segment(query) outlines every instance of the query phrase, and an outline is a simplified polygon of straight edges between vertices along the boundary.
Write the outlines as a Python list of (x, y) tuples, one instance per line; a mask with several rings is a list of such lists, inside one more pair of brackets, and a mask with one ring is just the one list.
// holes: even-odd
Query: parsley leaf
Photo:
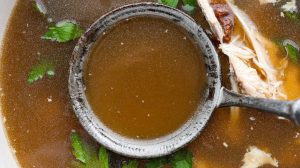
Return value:
[(182, 10), (191, 15), (192, 14), (194, 13), (196, 8), (197, 8), (197, 0), (183, 0), (183, 3)]
[(179, 2), (179, 0), (158, 0), (159, 3), (166, 5), (170, 7), (176, 8)]
[(190, 15), (192, 15), (195, 11), (196, 7), (188, 4), (182, 6), (182, 10), (189, 14)]
[(191, 152), (187, 150), (183, 150), (185, 149), (181, 150), (175, 153), (171, 156), (171, 164), (172, 168), (192, 168), (192, 160), (193, 156)]
[(85, 144), (84, 146), (83, 142), (80, 137), (77, 133), (72, 133), (71, 135), (71, 139), (73, 150), (73, 154), (75, 158), (83, 163), (87, 163), (87, 162), (88, 156), (87, 158), (88, 153), (85, 148)]
[(300, 64), (300, 49), (298, 45), (294, 41), (287, 39), (286, 39), (282, 41), (282, 45), (284, 48), (288, 56), (294, 63), (299, 64)]
[(145, 168), (161, 168), (167, 164), (168, 162), (166, 158), (158, 158), (150, 160), (147, 164), (146, 162)]
[[(71, 136), (71, 141), (73, 149), (73, 154), (74, 156), (79, 162), (74, 161), (72, 164), (73, 167), (80, 168), (100, 168), (98, 167), (105, 168), (109, 168), (108, 165), (109, 165), (108, 160), (108, 154), (107, 154), (105, 149), (100, 149), (99, 154), (100, 154), (99, 157), (96, 149), (94, 145), (89, 144), (83, 140), (82, 139), (77, 133), (72, 133)], [(102, 158), (106, 158), (107, 156), (107, 160)], [(108, 166), (106, 167), (102, 167), (102, 165), (104, 166)]]
[(33, 67), (29, 73), (28, 76), (27, 81), (30, 85), (31, 84), (41, 79), (46, 75), (49, 77), (51, 77), (55, 75), (55, 69), (52, 63), (50, 63), (46, 61), (43, 61), (38, 64), (34, 66)]
[(109, 168), (109, 158), (107, 150), (103, 147), (101, 145), (99, 152), (100, 167), (101, 168)]
[(42, 35), (42, 39), (55, 41), (60, 42), (67, 42), (75, 39), (80, 37), (83, 33), (83, 29), (76, 23), (74, 21), (66, 20), (64, 21), (59, 22), (54, 26), (52, 26), (48, 28), (48, 32), (43, 36)]
[(183, 4), (185, 5), (189, 5), (195, 7), (197, 6), (197, 0), (183, 0)]
[(122, 168), (138, 168), (138, 162), (135, 160), (131, 160), (127, 163), (129, 164), (124, 164), (123, 163)]
[(298, 12), (293, 12), (287, 11), (283, 13), (285, 14), (284, 15), (288, 18), (293, 21), (299, 21), (300, 17)]

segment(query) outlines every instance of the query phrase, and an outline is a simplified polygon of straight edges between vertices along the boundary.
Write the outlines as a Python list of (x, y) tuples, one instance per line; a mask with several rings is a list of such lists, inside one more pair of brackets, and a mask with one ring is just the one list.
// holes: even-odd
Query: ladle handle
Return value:
[(300, 99), (299, 99), (295, 101), (284, 101), (269, 99), (257, 98), (243, 95), (230, 91), (222, 86), (220, 95), (221, 95), (218, 102), (218, 107), (239, 106), (243, 107), (247, 107), (256, 109), (261, 110), (275, 114), (279, 116), (284, 117), (293, 121), (297, 124), (299, 124), (300, 122)]

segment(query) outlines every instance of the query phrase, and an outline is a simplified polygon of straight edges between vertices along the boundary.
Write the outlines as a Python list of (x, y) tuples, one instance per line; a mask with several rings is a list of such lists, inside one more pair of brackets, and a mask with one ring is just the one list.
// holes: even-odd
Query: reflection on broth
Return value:
[(194, 42), (184, 30), (174, 23), (162, 19), (156, 18), (138, 17), (120, 23), (106, 33), (104, 37), (100, 39), (94, 48), (87, 62), (85, 75), (87, 79), (85, 80), (87, 97), (93, 110), (104, 123), (113, 130), (123, 135), (136, 138), (154, 138), (168, 134), (181, 126), (196, 110), (201, 98), (206, 85), (206, 72), (201, 52)]
[[(7, 30), (3, 48), (3, 54), (1, 60), (1, 74), (2, 104), (8, 135), (20, 163), (24, 168), (41, 167), (46, 168), (71, 167), (71, 163), (76, 159), (72, 155), (70, 136), (72, 130), (76, 130), (85, 139), (93, 145), (95, 144), (80, 126), (70, 107), (67, 86), (69, 60), (76, 42), (59, 43), (41, 40), (41, 36), (46, 32), (49, 24), (46, 17), (51, 18), (55, 23), (65, 19), (74, 19), (85, 29), (107, 11), (119, 6), (130, 3), (137, 2), (137, 0), (51, 0), (44, 1), (48, 11), (47, 17), (42, 16), (33, 8), (30, 0), (20, 0), (16, 7)], [(300, 168), (300, 129), (288, 121), (279, 119), (275, 116), (244, 108), (236, 115), (232, 116), (228, 107), (216, 111), (203, 132), (188, 148), (194, 154), (193, 163), (195, 168), (239, 168), (243, 164), (242, 159), (250, 146), (255, 146), (271, 155), (279, 161), (279, 168)], [(265, 37), (271, 40), (282, 38), (291, 39), (300, 45), (300, 25), (280, 16), (280, 6), (288, 2), (284, 0), (274, 5), (270, 4), (260, 5), (258, 0), (235, 0), (236, 4), (248, 14)], [(178, 69), (176, 64), (167, 64), (174, 60), (172, 56), (164, 58), (162, 62), (164, 66), (170, 68), (170, 71), (162, 71), (168, 74), (173, 71), (182, 75), (176, 76), (170, 75), (170, 83), (183, 84), (175, 80), (184, 79), (190, 81), (185, 85), (193, 85), (197, 90), (199, 86), (192, 77), (196, 74), (202, 74), (195, 70), (193, 74), (185, 72), (191, 68), (187, 65), (192, 65), (196, 70), (198, 65), (182, 55), (175, 55), (177, 59), (183, 62)], [(300, 66), (289, 61), (283, 77), (285, 92), (290, 100), (300, 96)], [(46, 77), (30, 85), (27, 81), (27, 76), (30, 69), (43, 60), (48, 60), (55, 65), (55, 75), (51, 77)], [(110, 58), (106, 61), (120, 63), (141, 63), (155, 66), (159, 58), (152, 62), (143, 61), (143, 57), (127, 61), (126, 53), (122, 53), (123, 59), (116, 59), (122, 55)], [(120, 52), (123, 48), (129, 50), (133, 47), (126, 46), (134, 37), (110, 40), (112, 47), (120, 46), (114, 53)], [(286, 57), (286, 52), (275, 47), (278, 51), (270, 53), (271, 58), (278, 69), (282, 58)], [(198, 8), (194, 16), (200, 25), (206, 24)], [(146, 77), (145, 73), (155, 75), (158, 69), (145, 69), (142, 74)], [(120, 84), (125, 85), (126, 78), (122, 83), (107, 83), (107, 87), (114, 84), (114, 92)], [(110, 69), (117, 74), (115, 78), (123, 79), (119, 69)], [(166, 38), (180, 39), (182, 34), (178, 33), (171, 37), (166, 34)], [(105, 75), (112, 73), (108, 71), (110, 66), (99, 72)], [(124, 134), (135, 136), (141, 132), (125, 132)], [(158, 136), (164, 133), (153, 131), (150, 136)], [(191, 92), (188, 96), (196, 100), (195, 92)], [(220, 55), (222, 62), (229, 62), (225, 56)], [(154, 80), (159, 83), (164, 80), (160, 76)], [(104, 77), (96, 79), (106, 82), (111, 82)], [(186, 114), (178, 123), (182, 122), (191, 114)], [(162, 120), (156, 121), (163, 125), (168, 121)], [(128, 90), (130, 91), (140, 91), (138, 87)], [(146, 105), (151, 102), (145, 98), (145, 103), (140, 105)], [(158, 25), (150, 25), (150, 27), (160, 29)], [(103, 50), (109, 51), (104, 55), (109, 55), (110, 51), (102, 46)], [(111, 95), (111, 99), (117, 97), (119, 93)], [(185, 45), (174, 44), (179, 49)], [(163, 94), (163, 100), (170, 100)], [(223, 72), (224, 78), (227, 79), (227, 73)], [(146, 30), (140, 30), (135, 33), (142, 33)], [(175, 29), (168, 24), (169, 30)], [(299, 10), (300, 1), (296, 1)], [(229, 69), (224, 63), (223, 69)], [(154, 24), (165, 24), (159, 21)], [(136, 79), (135, 75), (128, 79)], [(172, 131), (169, 127), (165, 132)], [(172, 96), (179, 102), (178, 97)], [(137, 96), (134, 92), (130, 96)], [(174, 52), (173, 47), (169, 54)], [(128, 101), (141, 99), (128, 99)], [(125, 36), (127, 32), (121, 32)], [(151, 78), (145, 78), (146, 82)], [(123, 104), (117, 104), (119, 108)], [(193, 107), (187, 107), (192, 111)], [(262, 168), (272, 167), (268, 165)], [(166, 47), (172, 45), (167, 43)], [(124, 46), (120, 47), (123, 41)], [(149, 34), (144, 34), (149, 38)], [(165, 92), (165, 88), (160, 88)]]

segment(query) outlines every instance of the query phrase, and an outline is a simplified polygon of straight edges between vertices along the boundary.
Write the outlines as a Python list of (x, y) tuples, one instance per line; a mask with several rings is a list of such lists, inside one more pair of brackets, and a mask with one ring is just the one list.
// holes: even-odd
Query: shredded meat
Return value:
[(242, 167), (240, 168), (256, 168), (261, 167), (265, 165), (270, 165), (274, 167), (278, 167), (278, 160), (277, 160), (274, 158), (272, 158), (270, 153), (266, 153), (266, 152), (254, 146), (252, 146), (247, 149), (247, 153), (245, 153), (243, 161), (244, 163)]
[[(197, 0), (198, 3), (206, 19), (209, 24), (214, 35), (220, 44), (219, 47), (224, 54), (228, 56), (231, 68), (233, 72), (232, 81), (235, 81), (234, 85), (238, 86), (239, 83), (241, 87), (240, 91), (251, 96), (264, 98), (281, 99), (287, 99), (283, 89), (281, 80), (277, 78), (278, 70), (274, 68), (269, 58), (269, 52), (265, 45), (271, 42), (262, 36), (253, 22), (244, 11), (240, 10), (237, 6), (232, 3), (232, 0), (225, 0), (225, 3), (215, 1), (222, 1), (220, 0)], [(242, 31), (234, 32), (234, 22), (238, 22)]]
[(217, 18), (221, 24), (224, 31), (224, 42), (230, 42), (232, 33), (234, 30), (234, 15), (229, 6), (227, 5), (229, 4), (211, 4), (212, 7)]

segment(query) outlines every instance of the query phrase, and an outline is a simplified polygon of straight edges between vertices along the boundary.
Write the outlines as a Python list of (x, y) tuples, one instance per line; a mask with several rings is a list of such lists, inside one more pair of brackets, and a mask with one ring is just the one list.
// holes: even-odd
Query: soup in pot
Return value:
[[(138, 2), (138, 0), (43, 0), (39, 1), (19, 0), (11, 16), (7, 29), (1, 53), (1, 105), (8, 137), (20, 164), (23, 168), (98, 167), (107, 163), (113, 168), (127, 165), (145, 167), (156, 164), (167, 167), (174, 167), (179, 164), (196, 168), (254, 168), (261, 167), (300, 168), (300, 129), (290, 121), (247, 108), (224, 108), (216, 110), (202, 133), (185, 149), (168, 156), (155, 160), (138, 160), (125, 158), (108, 151), (98, 144), (82, 129), (71, 107), (68, 91), (68, 77), (69, 61), (77, 39), (94, 21), (110, 10), (123, 5)], [(185, 34), (169, 23), (154, 19), (137, 19), (125, 24), (120, 24), (111, 31), (118, 31), (133, 27), (143, 27), (143, 29), (117, 32), (118, 36), (108, 33), (105, 40), (99, 42), (92, 55), (90, 66), (87, 73), (88, 89), (98, 89), (105, 94), (88, 95), (93, 105), (99, 100), (104, 99), (106, 91), (108, 98), (99, 103), (99, 107), (95, 106), (95, 110), (106, 122), (109, 127), (125, 136), (145, 138), (153, 138), (171, 132), (187, 120), (193, 113), (201, 97), (204, 79), (201, 55), (188, 38), (184, 40)], [(269, 1), (265, 0), (235, 0), (234, 3), (223, 0), (200, 0), (196, 1), (182, 1), (178, 4), (162, 2), (185, 11), (189, 14), (206, 30), (219, 50), (219, 54), (222, 64), (223, 83), (229, 88), (241, 93), (253, 96), (278, 99), (294, 99), (300, 96), (300, 76), (299, 55), (300, 35), (299, 12), (300, 2), (296, 0)], [(140, 123), (134, 121), (135, 116), (149, 125), (135, 130)], [(139, 37), (139, 33), (143, 33), (145, 38), (139, 39), (143, 43), (136, 43), (135, 38)], [(165, 125), (171, 120), (165, 118), (172, 113), (172, 124)], [(222, 31), (216, 32), (215, 25), (220, 25)], [(111, 107), (112, 115), (103, 112), (107, 112)], [(150, 99), (159, 96), (160, 100)], [(159, 117), (162, 110), (166, 113)], [(150, 128), (161, 129), (156, 131)], [(248, 86), (253, 86), (251, 91)], [(114, 47), (113, 51), (108, 47)], [(112, 121), (118, 119), (118, 123)], [(125, 88), (128, 92), (124, 93)]]

